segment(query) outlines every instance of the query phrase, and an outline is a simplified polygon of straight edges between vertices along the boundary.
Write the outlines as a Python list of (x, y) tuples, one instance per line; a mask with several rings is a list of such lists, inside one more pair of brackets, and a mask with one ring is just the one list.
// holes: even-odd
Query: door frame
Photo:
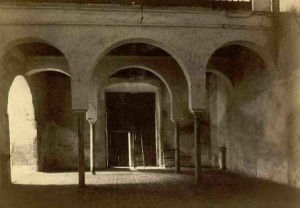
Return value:
[[(162, 143), (161, 139), (162, 131), (162, 104), (161, 91), (160, 87), (154, 86), (156, 88), (152, 91), (146, 91), (142, 93), (154, 93), (155, 95), (155, 138), (156, 162), (156, 166), (154, 167), (163, 167)], [(104, 90), (103, 93), (104, 93), (103, 98), (104, 96), (104, 104), (105, 120), (104, 124), (105, 124), (104, 128), (105, 132), (105, 152), (106, 160), (105, 162), (108, 169), (109, 167), (109, 145), (108, 147), (109, 142), (107, 124), (107, 114), (106, 97), (106, 93), (111, 92), (111, 91)], [(134, 158), (131, 162), (129, 161), (128, 167), (132, 169), (136, 167), (134, 163)], [(128, 148), (128, 153), (132, 158), (133, 153), (129, 151), (132, 151), (132, 148)], [(113, 91), (117, 93), (123, 93), (120, 91)], [(131, 133), (129, 130), (128, 135)]]

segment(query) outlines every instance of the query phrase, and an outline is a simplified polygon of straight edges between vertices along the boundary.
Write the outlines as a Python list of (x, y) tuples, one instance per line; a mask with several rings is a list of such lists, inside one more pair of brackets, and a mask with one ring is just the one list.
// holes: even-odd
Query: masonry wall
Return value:
[(230, 99), (232, 95), (231, 87), (224, 80), (224, 78), (214, 74), (207, 74), (207, 114), (208, 112), (207, 122), (209, 123), (210, 131), (208, 136), (209, 138), (210, 147), (211, 165), (214, 167), (218, 167), (218, 159), (219, 147), (224, 147), (225, 143), (224, 139), (220, 133), (222, 129), (221, 126), (222, 121), (224, 120), (228, 109), (230, 105)]
[(287, 183), (287, 172), (288, 168), (287, 151), (287, 143), (288, 133), (286, 121), (286, 101), (285, 96), (286, 88), (278, 83), (271, 81), (266, 73), (261, 73), (252, 75), (246, 78), (235, 88), (232, 101), (226, 117), (222, 122), (221, 127), (221, 133), (227, 146), (228, 156), (227, 162), (230, 169), (238, 172), (242, 172), (249, 175), (258, 177), (283, 183)]
[[(288, 159), (288, 181), (290, 185), (300, 187), (300, 142), (299, 138), (300, 134), (299, 128), (300, 124), (300, 115), (299, 111), (300, 107), (300, 63), (299, 59), (300, 55), (300, 31), (299, 12), (296, 12), (293, 8), (299, 8), (298, 4), (290, 4), (294, 7), (287, 8), (286, 13), (281, 13), (280, 17), (279, 44), (279, 50), (278, 69), (281, 77), (281, 81), (285, 87), (285, 92), (282, 98), (286, 104), (286, 128), (288, 132), (287, 137), (287, 143), (288, 151), (287, 155)], [(292, 1), (288, 1), (285, 3), (292, 3)]]
[[(288, 91), (290, 92), (289, 84), (266, 69), (260, 69), (259, 65), (255, 66), (255, 63), (245, 60), (239, 63), (244, 71), (244, 75), (235, 82), (232, 97), (227, 107), (226, 114), (222, 119), (218, 125), (218, 136), (224, 141), (222, 142), (227, 148), (227, 165), (229, 170), (281, 183), (288, 183), (288, 171), (289, 167), (288, 152), (288, 139), (290, 136), (290, 126), (287, 120), (290, 112)], [(221, 93), (223, 88), (217, 88)]]
[(61, 73), (53, 72), (42, 72), (29, 77), (29, 81), (33, 94), (33, 100), (35, 109), (37, 126), (39, 163), (39, 169), (43, 171), (54, 171), (61, 170), (76, 169), (77, 165), (77, 127), (72, 116), (71, 101), (71, 92), (70, 77), (67, 76)]
[[(180, 148), (180, 160), (181, 166), (187, 167), (194, 166), (194, 138), (194, 133), (193, 118), (190, 112), (185, 112), (184, 117), (185, 115), (185, 121), (179, 121), (179, 126)], [(167, 149), (171, 148), (175, 149), (175, 124), (170, 118), (170, 113), (171, 115), (170, 108), (171, 104), (170, 103), (170, 99), (167, 91), (165, 87), (162, 90), (162, 109), (167, 116), (162, 118), (162, 148)], [(207, 163), (207, 155), (203, 153), (203, 161)]]
[[(122, 43), (137, 42), (144, 42), (158, 46), (170, 52), (180, 63), (185, 73), (189, 75), (193, 85), (201, 85), (198, 92), (193, 92), (192, 108), (200, 109), (204, 107), (202, 102), (205, 91), (205, 67), (206, 61), (217, 48), (232, 41), (247, 41), (263, 47), (267, 50), (272, 50), (272, 43), (270, 39), (272, 32), (272, 19), (269, 14), (219, 11), (215, 11), (199, 9), (192, 9), (182, 10), (178, 8), (159, 10), (153, 8), (145, 9), (142, 23), (140, 9), (131, 7), (113, 8), (108, 9), (105, 5), (100, 6), (84, 5), (73, 7), (61, 7), (57, 5), (49, 6), (38, 5), (34, 8), (13, 6), (8, 7), (0, 5), (1, 14), (3, 14), (1, 30), (3, 39), (0, 47), (1, 53), (5, 53), (5, 49), (9, 44), (26, 41), (29, 36), (33, 40), (43, 40), (58, 48), (67, 57), (72, 75), (72, 85), (76, 90), (72, 96), (73, 100), (72, 104), (74, 109), (87, 109), (88, 88), (85, 88), (96, 65), (104, 54), (113, 47)], [(44, 27), (44, 25), (51, 25), (51, 27)]]

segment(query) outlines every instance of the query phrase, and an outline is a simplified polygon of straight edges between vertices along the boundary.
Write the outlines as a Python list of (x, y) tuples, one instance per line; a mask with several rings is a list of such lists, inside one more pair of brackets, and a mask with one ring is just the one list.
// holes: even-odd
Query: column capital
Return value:
[(87, 118), (87, 120), (89, 123), (90, 124), (95, 124), (97, 121), (97, 119), (93, 118)]

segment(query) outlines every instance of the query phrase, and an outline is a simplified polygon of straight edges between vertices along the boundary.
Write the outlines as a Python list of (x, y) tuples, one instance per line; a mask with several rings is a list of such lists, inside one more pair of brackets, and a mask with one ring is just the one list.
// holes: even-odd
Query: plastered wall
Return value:
[[(280, 18), (279, 43), (279, 50), (278, 69), (281, 75), (280, 82), (282, 82), (281, 86), (284, 92), (280, 100), (285, 103), (286, 108), (281, 112), (285, 117), (285, 127), (282, 126), (286, 132), (285, 140), (287, 142), (286, 147), (287, 145), (288, 172), (287, 176), (289, 184), (293, 186), (300, 187), (300, 168), (299, 151), (300, 147), (299, 138), (299, 127), (300, 123), (299, 118), (299, 108), (300, 104), (299, 99), (299, 74), (300, 64), (299, 60), (300, 52), (300, 44), (299, 37), (300, 27), (298, 15), (299, 13), (295, 11), (290, 12), (281, 13)], [(293, 6), (298, 8), (298, 4), (294, 2)], [(293, 3), (291, 0), (286, 3)]]

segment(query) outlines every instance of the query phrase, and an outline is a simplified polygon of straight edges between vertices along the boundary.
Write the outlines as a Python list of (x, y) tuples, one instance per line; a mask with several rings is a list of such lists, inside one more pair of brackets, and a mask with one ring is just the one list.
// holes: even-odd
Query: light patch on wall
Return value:
[(280, 11), (282, 12), (286, 12), (295, 11), (300, 12), (300, 7), (299, 0), (281, 0), (280, 3)]
[(9, 124), (10, 142), (11, 164), (11, 177), (13, 182), (15, 183), (27, 172), (35, 171), (37, 163), (36, 152), (36, 139), (37, 133), (35, 121), (34, 110), (31, 92), (27, 82), (23, 76), (17, 76), (14, 80), (11, 87), (9, 92), (8, 103)]
[(23, 76), (17, 76), (14, 80), (9, 92), (8, 107), (9, 120), (10, 132), (10, 139), (12, 144), (16, 143), (19, 145), (24, 145), (32, 142), (36, 137), (36, 133), (35, 120), (34, 111), (31, 92), (27, 82)]

